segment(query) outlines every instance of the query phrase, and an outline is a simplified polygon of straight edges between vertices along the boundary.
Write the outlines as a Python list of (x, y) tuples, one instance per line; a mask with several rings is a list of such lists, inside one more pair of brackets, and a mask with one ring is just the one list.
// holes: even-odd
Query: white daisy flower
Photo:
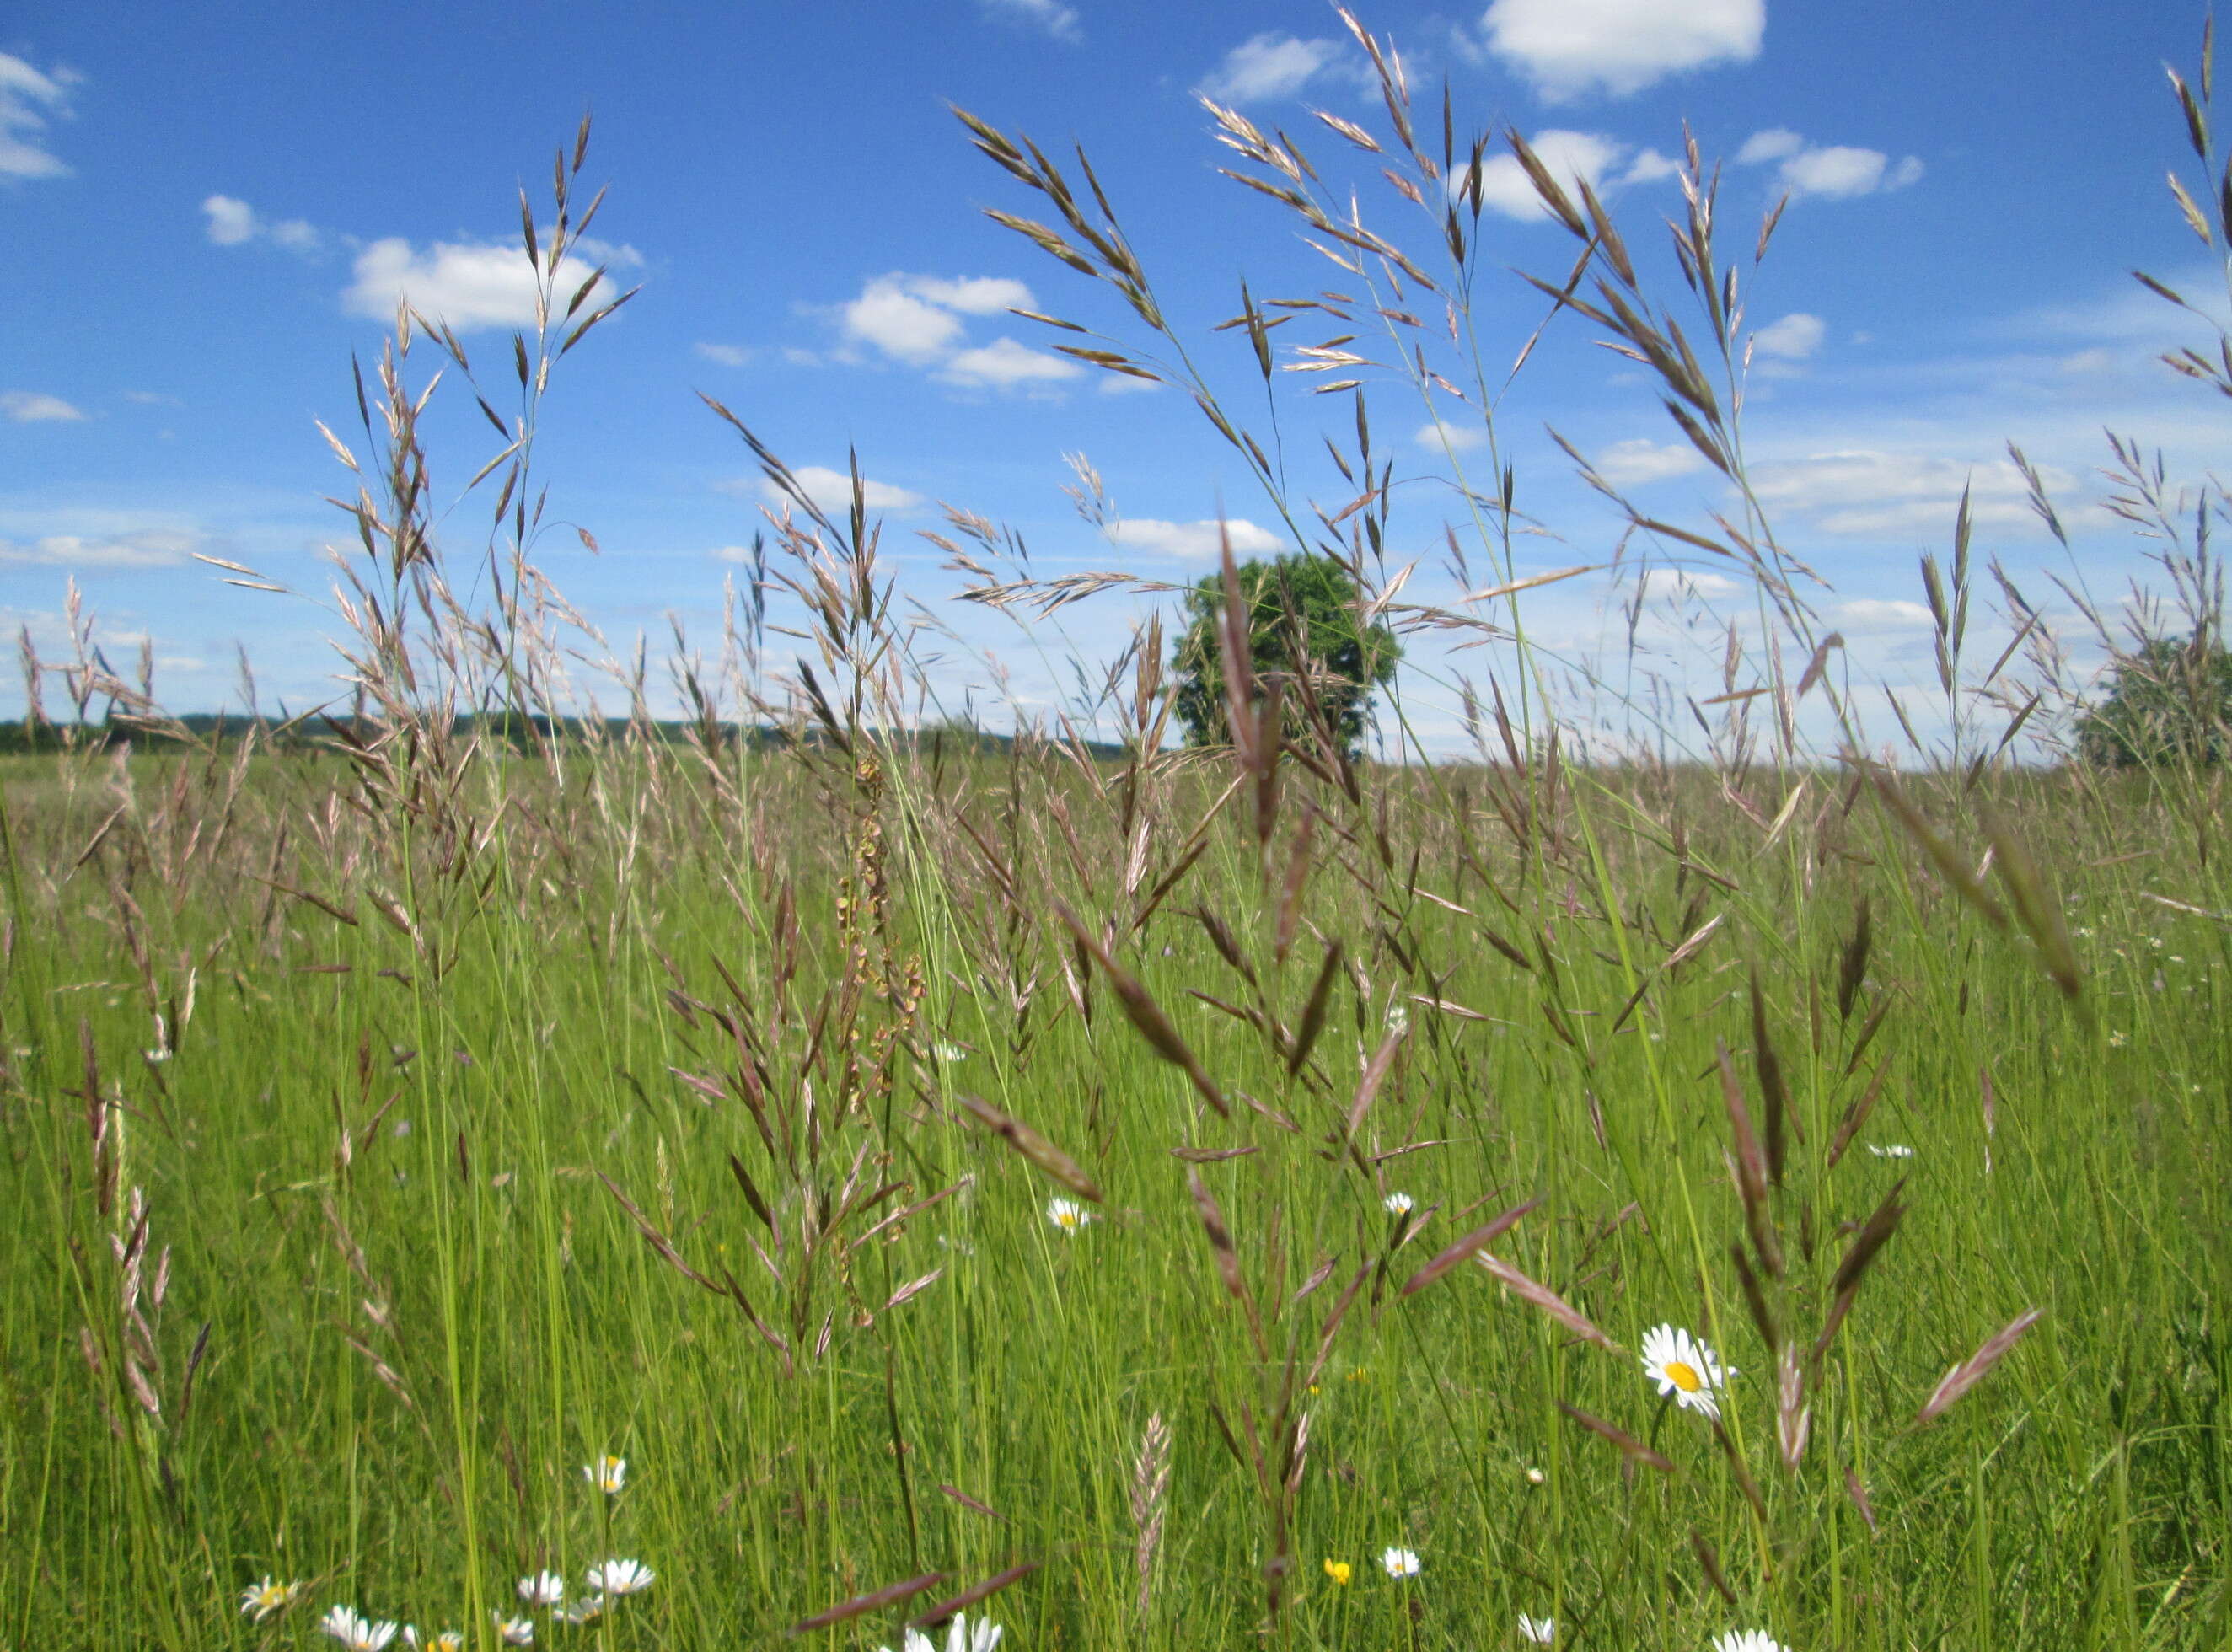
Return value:
[(506, 1619), (500, 1611), (491, 1614), (499, 1637), (505, 1644), (512, 1646), (530, 1646), (534, 1643), (535, 1626), (531, 1620), (523, 1617)]
[(1387, 1195), (1383, 1200), (1383, 1206), (1391, 1215), (1408, 1215), (1414, 1208), (1415, 1202), (1413, 1196), (1405, 1192), (1396, 1192)]
[(1536, 1645), (1548, 1646), (1554, 1642), (1556, 1632), (1555, 1620), (1552, 1618), (1537, 1619), (1521, 1613), (1517, 1618), (1518, 1633), (1522, 1639)]
[(398, 1625), (392, 1622), (370, 1622), (347, 1605), (335, 1605), (321, 1619), (318, 1628), (321, 1633), (341, 1642), (348, 1652), (382, 1652), (398, 1636)]
[(2128, 1034), (2121, 1030), (2112, 1030), (2108, 1034), (2107, 1042), (2111, 1047), (2122, 1047), (2128, 1043)]
[(561, 1607), (556, 1615), (568, 1623), (577, 1626), (589, 1623), (601, 1615), (605, 1603), (601, 1597), (592, 1596), (582, 1597)]
[(655, 1578), (655, 1572), (634, 1559), (613, 1558), (596, 1567), (592, 1567), (586, 1576), (588, 1587), (602, 1597), (618, 1597), (640, 1592), (649, 1588)]
[(244, 1590), (241, 1597), (240, 1611), (251, 1616), (261, 1623), (295, 1602), (302, 1595), (303, 1585), (298, 1582), (278, 1584), (267, 1574), (257, 1584)]
[(1002, 1627), (980, 1617), (972, 1627), (965, 1615), (957, 1614), (950, 1627), (946, 1642), (946, 1652), (993, 1652), (1002, 1634)]
[(438, 1635), (426, 1644), (430, 1652), (464, 1652), (464, 1640), (462, 1634), (455, 1630), (448, 1630)]
[(522, 1600), (532, 1605), (552, 1606), (561, 1603), (566, 1597), (567, 1588), (564, 1579), (558, 1574), (546, 1570), (537, 1574), (521, 1578), (516, 1584), (516, 1592)]
[(1538, 1487), (1545, 1484), (1547, 1477), (1542, 1470), (1534, 1467), (1529, 1467), (1524, 1472), (1524, 1477), (1529, 1485)]
[(1736, 1374), (1734, 1368), (1723, 1369), (1709, 1346), (1692, 1338), (1689, 1332), (1663, 1323), (1645, 1334), (1640, 1359), (1647, 1377), (1657, 1383), (1661, 1397), (1672, 1396), (1678, 1405), (1718, 1418), (1717, 1395), (1727, 1377)]
[(1398, 1547), (1389, 1547), (1384, 1551), (1380, 1558), (1382, 1567), (1392, 1578), (1405, 1579), (1418, 1576), (1422, 1570), (1422, 1561), (1415, 1552)]
[(1046, 1212), (1048, 1220), (1067, 1234), (1072, 1236), (1095, 1219), (1093, 1214), (1077, 1202), (1056, 1196), (1050, 1201)]
[(1910, 1145), (1897, 1143), (1890, 1143), (1881, 1145), (1869, 1144), (1866, 1150), (1872, 1156), (1885, 1159), (1905, 1159), (1916, 1156), (1916, 1150)]
[(1763, 1630), (1730, 1631), (1716, 1636), (1713, 1643), (1713, 1652), (1788, 1652), (1788, 1649), (1783, 1647)]
[(608, 1495), (616, 1494), (624, 1488), (628, 1462), (622, 1457), (603, 1455), (593, 1463), (583, 1467), (581, 1471), (586, 1480), (599, 1490)]

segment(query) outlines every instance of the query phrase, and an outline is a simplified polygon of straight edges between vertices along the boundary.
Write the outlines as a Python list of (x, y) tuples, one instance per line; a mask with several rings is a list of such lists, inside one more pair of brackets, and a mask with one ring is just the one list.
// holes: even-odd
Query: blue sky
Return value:
[[(860, 461), (886, 513), (885, 547), (905, 589), (956, 636), (925, 644), (943, 696), (996, 722), (1048, 712), (1070, 685), (1056, 657), (1113, 653), (1141, 603), (1121, 597), (1066, 611), (1064, 638), (1031, 638), (969, 604), (929, 543), (942, 501), (1013, 526), (1042, 573), (1111, 567), (1163, 580), (1197, 577), (1220, 508), (1264, 547), (1276, 516), (1182, 393), (1112, 385), (1009, 307), (1059, 313), (1139, 341), (1110, 296), (981, 216), (1041, 206), (972, 151), (946, 105), (1093, 158), (1161, 296), (1211, 377), (1261, 430), (1266, 405), (1243, 334), (1205, 330), (1236, 312), (1242, 277), (1259, 297), (1305, 296), (1347, 279), (1301, 243), (1285, 210), (1225, 180), (1202, 92), (1292, 134), (1383, 233), (1431, 253), (1431, 229), (1312, 113), (1385, 126), (1340, 20), (1317, 3), (1101, 6), (1093, 0), (944, 0), (887, 3), (177, 8), (29, 0), (0, 23), (0, 252), (12, 297), (0, 338), (0, 622), (55, 652), (71, 578), (120, 658), (152, 638), (160, 698), (182, 711), (228, 703), (244, 647), (267, 702), (298, 709), (335, 694), (325, 555), (347, 525), (321, 497), (347, 487), (313, 423), (354, 424), (349, 355), (375, 356), (399, 294), (450, 318), (477, 359), (500, 371), (525, 289), (515, 190), (546, 201), (551, 153), (594, 112), (587, 183), (610, 185), (593, 249), (639, 295), (557, 370), (537, 455), (554, 520), (589, 528), (600, 556), (560, 528), (538, 547), (551, 577), (620, 648), (678, 618), (706, 639), (763, 498), (750, 458), (694, 393), (721, 398), (801, 471)], [(1926, 680), (1917, 555), (1945, 549), (1963, 483), (1975, 490), (1978, 543), (2048, 597), (2047, 569), (2112, 597), (2146, 548), (2096, 509), (2108, 424), (2197, 476), (2232, 432), (2232, 409), (2154, 360), (2196, 334), (2129, 279), (2135, 265), (2222, 299), (2222, 269), (2177, 222), (2162, 174), (2191, 163), (2161, 68), (2194, 55), (2199, 10), (1976, 0), (1831, 8), (1763, 0), (1513, 0), (1440, 10), (1403, 2), (1359, 13), (1399, 49), (1424, 108), (1450, 82), (1460, 135), (1515, 125), (1562, 168), (1593, 175), (1666, 298), (1676, 286), (1663, 251), (1684, 120), (1725, 167), (1721, 201), (1729, 250), (1747, 254), (1762, 210), (1794, 196), (1750, 297), (1747, 449), (1780, 533), (1830, 584), (1815, 605), (1846, 637), (1854, 682)], [(1510, 388), (1498, 417), (1527, 505), (1557, 534), (1522, 546), (1521, 573), (1606, 560), (1618, 530), (1541, 434), (1553, 423), (1654, 515), (1695, 526), (1725, 500), (1636, 373), (1569, 317)], [(1455, 497), (1420, 395), (1392, 373), (1365, 374), (1379, 443), (1400, 457), (1392, 560), (1420, 562), (1406, 599), (1454, 597), (1439, 549)], [(1511, 269), (1561, 272), (1573, 243), (1514, 187), (1507, 161), (1489, 175), (1476, 305), (1498, 349), (1515, 349), (1541, 312)], [(1752, 604), (1728, 573), (1705, 570), (1684, 589), (1659, 574), (1640, 635), (1656, 669), (1694, 685), (1697, 637)], [(1539, 592), (1534, 634), (1573, 660), (1623, 651), (1633, 566)], [(1275, 394), (1298, 499), (1346, 500), (1314, 434), (1352, 430), (1349, 402), (1281, 373)], [(1430, 745), (1456, 741), (1449, 671), (1496, 667), (1492, 652), (1451, 660), (1422, 639), (1405, 690)], [(437, 488), (454, 497), (493, 436), (464, 398), (436, 398)], [(2078, 543), (2077, 567), (2036, 528), (2003, 454), (2011, 438), (2056, 483)], [(1066, 453), (1089, 457), (1121, 515), (1112, 535), (1078, 518)], [(252, 565), (306, 599), (230, 588), (195, 552)], [(454, 555), (483, 547), (486, 505), (461, 503), (443, 522)], [(0, 716), (20, 715), (23, 690), (10, 673)]]

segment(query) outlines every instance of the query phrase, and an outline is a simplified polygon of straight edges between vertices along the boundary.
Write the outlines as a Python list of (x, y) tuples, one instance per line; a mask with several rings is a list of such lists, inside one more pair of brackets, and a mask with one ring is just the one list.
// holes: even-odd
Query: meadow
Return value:
[[(1483, 608), (1408, 606), (1381, 555), (1390, 505), (1360, 411), (1343, 466), (1364, 496), (1301, 530), (1409, 632), (1493, 627), (1511, 668), (1464, 703), (1480, 736), (1474, 761), (1366, 761), (1333, 737), (1307, 671), (1257, 690), (1228, 625), (1229, 747), (1177, 747), (1164, 633), (1147, 623), (1069, 721), (997, 742), (930, 722), (874, 522), (795, 496), (761, 570), (796, 651), (746, 600), (710, 664), (679, 645), (670, 667), (692, 722), (658, 725), (640, 659), (619, 664), (633, 719), (568, 722), (577, 621), (533, 564), (532, 412), (578, 317), (554, 291), (489, 477), (496, 541), (467, 596), (434, 532), (412, 344), (467, 366), (461, 341), (409, 318), (362, 387), (352, 554), (341, 566), (350, 696), (318, 721), (184, 731), (88, 651), (49, 670), (70, 691), (42, 754), (0, 758), (6, 916), (0, 938), (0, 1642), (26, 1649), (432, 1645), (893, 1647), (1104, 1647), (2202, 1648), (2223, 1644), (2232, 1519), (2232, 1060), (2222, 768), (2015, 761), (2054, 685), (1963, 654), (1972, 584), (1966, 527), (1928, 577), (1954, 739), (1878, 762), (1795, 569), (1756, 513), (1683, 532), (1750, 571), (1762, 594), (1690, 757), (1584, 755), (1561, 736), (1526, 640), (1511, 494), (1469, 495)], [(1593, 198), (1564, 202), (1593, 288), (1567, 291), (1655, 371), (1742, 490), (1735, 399), (1714, 392)], [(981, 146), (1061, 222), (1028, 224), (1162, 325), (1120, 230), (1038, 152), (972, 122)], [(951, 548), (983, 601), (1039, 621), (1110, 585), (999, 568), (997, 529), (959, 517)], [(1743, 353), (1695, 155), (1684, 260), (1727, 374)], [(1368, 37), (1388, 90), (1387, 152), (1446, 178), (1461, 161)], [(1231, 146), (1323, 217), (1289, 143), (1230, 118)], [(1328, 220), (1366, 282), (1427, 279), (1359, 221)], [(587, 137), (561, 159), (548, 268), (587, 221), (568, 209)], [(2206, 540), (2164, 553), (2179, 589), (2212, 590)], [(1796, 714), (1826, 703), (1847, 741), (1807, 750)]]

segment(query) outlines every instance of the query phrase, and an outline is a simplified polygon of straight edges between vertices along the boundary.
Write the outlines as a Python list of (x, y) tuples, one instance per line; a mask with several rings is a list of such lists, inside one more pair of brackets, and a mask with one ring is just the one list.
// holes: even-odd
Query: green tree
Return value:
[[(1237, 567), (1239, 588), (1248, 608), (1252, 669), (1260, 683), (1281, 683), (1288, 736), (1302, 737), (1314, 722), (1307, 709), (1312, 699), (1336, 742), (1352, 755), (1359, 750), (1372, 692), (1391, 681), (1402, 650), (1385, 621), (1362, 626), (1359, 585), (1343, 564), (1324, 555), (1288, 552), (1270, 561), (1250, 560)], [(1184, 599), (1187, 626), (1174, 645), (1172, 670), (1178, 681), (1177, 712), (1191, 746), (1223, 745), (1230, 742), (1223, 663), (1217, 636), (1226, 597), (1221, 572), (1202, 578)]]
[(2110, 767), (2212, 764), (2232, 755), (2232, 653), (2204, 631), (2184, 638), (2156, 638), (2117, 660), (2105, 698), (2080, 719), (2077, 728), (2080, 753), (2089, 761)]

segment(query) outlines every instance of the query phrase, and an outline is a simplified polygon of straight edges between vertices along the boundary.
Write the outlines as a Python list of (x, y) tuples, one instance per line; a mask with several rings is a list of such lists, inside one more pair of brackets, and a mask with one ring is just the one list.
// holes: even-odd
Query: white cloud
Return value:
[(1753, 336), (1753, 347), (1759, 353), (1788, 360), (1802, 360), (1812, 356), (1822, 342), (1826, 327), (1820, 317), (1806, 313), (1793, 313), (1758, 330)]
[(1012, 339), (1001, 338), (989, 345), (962, 351), (950, 358), (940, 370), (940, 377), (959, 385), (1006, 389), (1026, 384), (1057, 381), (1079, 377), (1085, 370), (1073, 360), (1051, 353), (1031, 350)]
[(1593, 463), (1600, 476), (1617, 488), (1635, 487), (1696, 471), (1706, 463), (1700, 454), (1688, 444), (1658, 444), (1646, 438), (1634, 438), (1612, 444), (1598, 455)]
[(1835, 146), (1808, 149), (1784, 161), (1780, 170), (1781, 178), (1796, 196), (1817, 195), (1837, 198), (1873, 192), (1882, 184), (1888, 158), (1880, 151), (1847, 146)]
[(1652, 147), (1646, 146), (1638, 152), (1619, 181), (1623, 185), (1645, 184), (1676, 176), (1681, 171), (1679, 163)]
[(720, 343), (700, 341), (693, 346), (694, 352), (701, 357), (723, 366), (739, 367), (745, 366), (753, 359), (754, 352), (744, 347)]
[(1484, 444), (1488, 439), (1485, 429), (1476, 424), (1452, 424), (1439, 420), (1424, 424), (1414, 435), (1414, 440), (1422, 447), (1437, 453), (1446, 450), (1460, 453), (1474, 450)]
[(715, 560), (728, 563), (749, 565), (755, 560), (752, 547), (741, 545), (730, 545), (715, 547), (708, 554)]
[(1033, 350), (1009, 337), (971, 347), (967, 341), (964, 318), (1034, 307), (1032, 290), (1022, 282), (1004, 277), (943, 277), (894, 272), (867, 280), (860, 295), (837, 309), (840, 328), (848, 341), (870, 346), (883, 356), (908, 366), (934, 370), (939, 378), (956, 385), (1006, 390), (1078, 379), (1085, 370), (1061, 355)]
[(1527, 75), (1543, 96), (1554, 102), (1599, 88), (1615, 96), (1633, 93), (1670, 75), (1720, 63), (1751, 62), (1759, 54), (1765, 20), (1764, 0), (1495, 0), (1481, 19), (1489, 49)]
[(15, 423), (73, 422), (83, 420), (87, 416), (72, 404), (49, 394), (17, 391), (0, 393), (0, 413)]
[(1893, 165), (1885, 152), (1859, 146), (1810, 145), (1798, 133), (1784, 128), (1771, 128), (1755, 133), (1736, 152), (1737, 164), (1755, 165), (1779, 162), (1779, 180), (1794, 198), (1808, 196), (1840, 198), (1904, 189), (1919, 180), (1926, 169), (1919, 158), (1909, 154)]
[(1228, 538), (1236, 557), (1276, 551), (1285, 543), (1279, 537), (1243, 519), (1229, 519), (1221, 524), (1214, 520), (1179, 522), (1147, 518), (1122, 520), (1111, 528), (1109, 537), (1118, 545), (1129, 546), (1182, 558), (1204, 560), (1219, 557), (1223, 541)]
[(1014, 308), (1030, 308), (1035, 301), (1031, 290), (1023, 282), (1011, 278), (985, 277), (945, 279), (928, 276), (905, 277), (905, 290), (933, 304), (966, 314), (981, 315), (999, 313)]
[(1734, 159), (1738, 165), (1752, 165), (1782, 159), (1800, 152), (1806, 146), (1801, 135), (1786, 128), (1767, 128), (1755, 133), (1741, 146)]
[[(342, 297), (346, 312), (369, 319), (392, 322), (399, 301), (463, 332), (493, 327), (530, 327), (534, 324), (536, 269), (519, 243), (433, 243), (422, 253), (403, 237), (387, 237), (366, 245), (354, 262), (354, 282)], [(554, 285), (561, 308), (594, 269), (571, 254), (560, 262)], [(629, 249), (607, 249), (623, 262), (640, 259)], [(609, 296), (609, 282), (603, 282), (587, 302), (594, 303)]]
[[(796, 467), (791, 474), (803, 493), (825, 512), (834, 514), (850, 511), (853, 485), (850, 474), (815, 464)], [(905, 511), (925, 503), (921, 496), (899, 487), (863, 477), (861, 492), (866, 507), (872, 511)], [(762, 494), (778, 506), (788, 501), (788, 496), (770, 481), (762, 479), (758, 485)]]
[(842, 307), (841, 323), (847, 337), (872, 345), (886, 355), (912, 365), (929, 365), (941, 359), (964, 334), (964, 324), (955, 314), (905, 290), (903, 277), (886, 276), (869, 281), (860, 296)]
[(1716, 598), (1734, 595), (1743, 588), (1740, 582), (1720, 574), (1680, 568), (1661, 567), (1646, 570), (1638, 584), (1646, 598), (1681, 600), (1693, 594)]
[(262, 220), (247, 201), (221, 194), (213, 194), (204, 199), (200, 207), (207, 218), (206, 231), (210, 242), (219, 246), (239, 246), (262, 237), (290, 251), (307, 254), (318, 250), (323, 240), (318, 230), (305, 220), (293, 219), (275, 222)]
[(1219, 68), (1202, 82), (1199, 90), (1204, 95), (1228, 104), (1270, 100), (1291, 97), (1301, 92), (1310, 81), (1328, 71), (1340, 58), (1343, 49), (1338, 42), (1327, 38), (1303, 39), (1291, 34), (1272, 31), (1258, 34), (1228, 53)]
[(81, 78), (67, 69), (44, 75), (23, 59), (0, 52), (0, 177), (25, 178), (68, 176), (72, 169), (42, 146), (49, 117), (67, 120), (70, 114), (69, 92)]
[(202, 210), (208, 218), (207, 236), (215, 244), (228, 246), (241, 244), (253, 237), (256, 229), (255, 214), (248, 204), (241, 199), (215, 193), (202, 202)]
[[(1601, 134), (1553, 128), (1534, 133), (1528, 142), (1554, 178), (1570, 192), (1580, 179), (1599, 189), (1601, 178), (1625, 155), (1625, 146)], [(1479, 188), (1484, 205), (1515, 218), (1531, 221), (1549, 216), (1527, 172), (1515, 156), (1506, 153), (1486, 159), (1480, 168)]]
[(1078, 12), (1056, 0), (979, 0), (980, 8), (986, 15), (1039, 28), (1056, 40), (1074, 43), (1083, 39)]
[(174, 532), (149, 531), (91, 539), (74, 534), (49, 534), (29, 542), (0, 541), (0, 566), (51, 567), (81, 572), (147, 569), (182, 565), (199, 541), (198, 536)]
[(1853, 599), (1837, 604), (1825, 617), (1838, 628), (1863, 634), (1931, 628), (1935, 622), (1930, 610), (1924, 605), (1904, 599)]
[[(1973, 464), (1950, 457), (1852, 449), (1751, 466), (1754, 491), (1770, 509), (1801, 513), (1816, 531), (1834, 534), (1950, 541), (1963, 487), (1969, 489), (1972, 522), (1978, 530), (2031, 535), (2045, 531), (2028, 507), (2027, 485), (2015, 466), (2004, 458)], [(2075, 478), (2054, 469), (2041, 467), (2050, 493), (2062, 493), (2074, 485)]]

